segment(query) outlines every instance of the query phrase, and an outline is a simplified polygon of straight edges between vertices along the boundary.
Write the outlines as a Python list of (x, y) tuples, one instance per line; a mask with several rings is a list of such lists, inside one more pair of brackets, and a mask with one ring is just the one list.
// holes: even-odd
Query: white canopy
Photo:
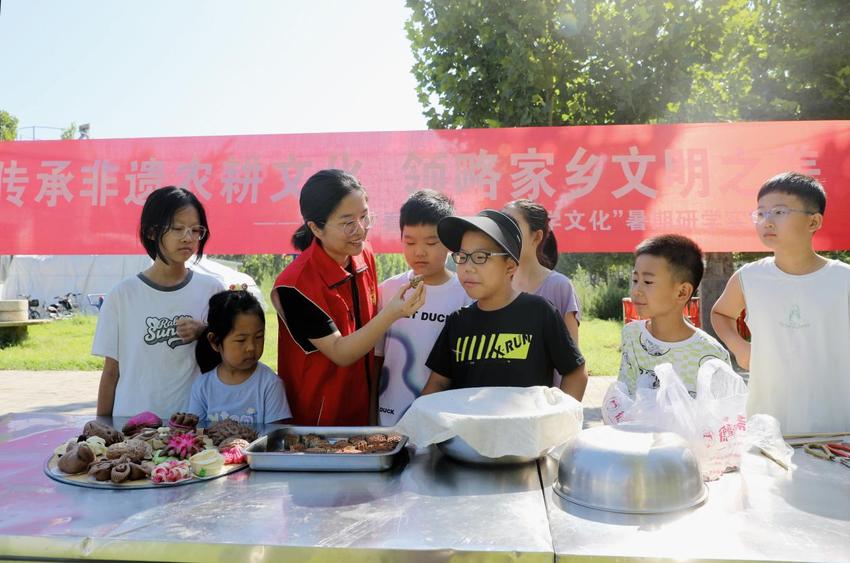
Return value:
[[(146, 255), (15, 255), (5, 266), (5, 280), (0, 279), (0, 299), (17, 299), (24, 295), (39, 300), (42, 306), (55, 302), (57, 296), (63, 296), (69, 292), (82, 294), (80, 304), (85, 312), (96, 313), (97, 309), (91, 304), (96, 302), (99, 295), (106, 293), (121, 280), (142, 271), (151, 265), (151, 259)], [(204, 256), (199, 263), (189, 260), (186, 265), (196, 271), (217, 277), (227, 286), (246, 284), (249, 290), (266, 308), (265, 301), (255, 281), (248, 275)]]

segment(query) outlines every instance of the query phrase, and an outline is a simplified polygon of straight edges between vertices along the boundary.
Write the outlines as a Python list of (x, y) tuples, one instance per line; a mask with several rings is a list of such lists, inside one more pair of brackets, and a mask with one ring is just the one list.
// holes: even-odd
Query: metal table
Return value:
[(79, 432), (88, 417), (60, 415), (13, 414), (0, 417), (0, 556), (45, 559), (115, 559), (180, 561), (314, 559), (357, 561), (376, 560), (432, 561), (446, 559), (552, 561), (552, 542), (537, 465), (483, 470), (455, 464), (432, 449), (411, 452), (408, 462), (383, 474), (332, 474), (241, 471), (216, 480), (174, 488), (118, 491), (86, 489), (58, 483), (43, 475), (42, 464), (55, 447)]
[(682, 513), (666, 515), (625, 515), (585, 508), (565, 501), (553, 491), (552, 485), (557, 476), (557, 458), (547, 456), (540, 464), (556, 559), (562, 561), (573, 559), (658, 559), (837, 561), (850, 561), (850, 469), (798, 452), (792, 458), (799, 468), (788, 473), (762, 455), (744, 454), (741, 471), (727, 474), (709, 484), (709, 500), (702, 506)]

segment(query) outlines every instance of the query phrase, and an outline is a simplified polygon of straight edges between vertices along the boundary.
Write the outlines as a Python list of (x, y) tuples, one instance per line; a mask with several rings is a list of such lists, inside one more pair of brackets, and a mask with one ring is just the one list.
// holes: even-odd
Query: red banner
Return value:
[(316, 170), (333, 166), (353, 172), (368, 190), (370, 206), (380, 217), (369, 236), (378, 252), (399, 252), (398, 209), (410, 191), (430, 187), (452, 195), (459, 214), (472, 214), (484, 208), (499, 208), (516, 197), (536, 200), (549, 209), (561, 252), (631, 251), (640, 240), (657, 233), (676, 232), (695, 238), (706, 251), (762, 251), (750, 217), (760, 183), (778, 172), (794, 170), (818, 177), (827, 189), (828, 205), (824, 228), (815, 238), (818, 249), (850, 249), (850, 231), (843, 223), (850, 214), (850, 121), (822, 121), (496, 129), (63, 141), (23, 141), (0, 143), (0, 254), (117, 254), (141, 252), (136, 233), (141, 207), (150, 189), (169, 184), (184, 186), (198, 195), (206, 208), (212, 233), (208, 253), (291, 253), (289, 239), (301, 221), (297, 200), (302, 183)]

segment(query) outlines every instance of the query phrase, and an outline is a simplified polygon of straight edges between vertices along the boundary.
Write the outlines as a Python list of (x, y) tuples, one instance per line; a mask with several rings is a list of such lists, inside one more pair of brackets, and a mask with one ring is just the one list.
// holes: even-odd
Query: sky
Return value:
[(419, 130), (428, 128), (415, 92), (416, 83), (410, 71), (414, 62), (403, 26), (409, 12), (401, 0), (170, 0), (0, 0), (0, 108), (19, 118), (19, 137), (54, 140), (69, 123), (90, 123), (90, 138), (112, 138), (358, 131)]

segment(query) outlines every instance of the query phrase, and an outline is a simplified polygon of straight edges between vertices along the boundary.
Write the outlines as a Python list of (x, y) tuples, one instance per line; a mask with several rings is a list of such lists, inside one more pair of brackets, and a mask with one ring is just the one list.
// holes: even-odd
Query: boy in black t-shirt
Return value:
[(422, 395), (450, 389), (489, 386), (519, 386), (551, 385), (553, 368), (563, 376), (561, 389), (580, 401), (584, 393), (587, 381), (584, 359), (568, 333), (561, 317), (552, 304), (544, 298), (515, 290), (510, 283), (518, 265), (522, 242), (520, 229), (511, 217), (494, 210), (485, 210), (473, 217), (446, 217), (437, 226), (440, 241), (452, 251), (452, 258), (458, 266), (457, 275), (466, 292), (476, 302), (450, 315), (425, 364), (432, 370)]

